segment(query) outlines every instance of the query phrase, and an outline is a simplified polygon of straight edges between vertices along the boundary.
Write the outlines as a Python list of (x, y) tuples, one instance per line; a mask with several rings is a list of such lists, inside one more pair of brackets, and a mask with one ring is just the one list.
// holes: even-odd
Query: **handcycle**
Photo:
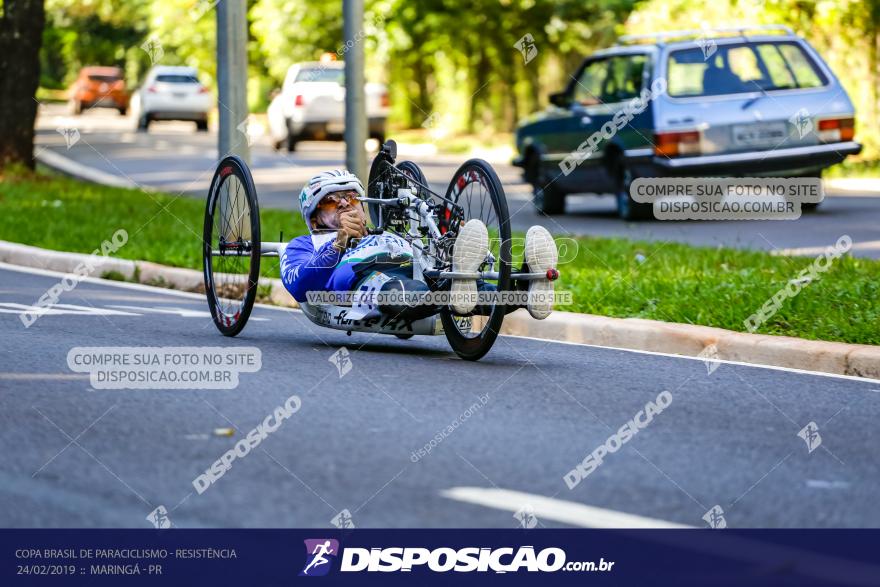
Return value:
[[(510, 218), (503, 187), (492, 167), (482, 159), (469, 159), (457, 169), (444, 195), (432, 191), (420, 167), (412, 161), (397, 161), (397, 144), (391, 140), (384, 143), (371, 164), (365, 198), (360, 201), (366, 204), (375, 227), (370, 233), (390, 232), (403, 238), (411, 245), (413, 278), (425, 282), (432, 291), (441, 292), (449, 289), (451, 278), (479, 279), (498, 292), (507, 292), (513, 280), (555, 279), (559, 276), (555, 268), (544, 273), (512, 272)], [(257, 296), (261, 257), (281, 257), (288, 243), (262, 241), (257, 193), (251, 173), (244, 161), (236, 156), (226, 156), (218, 165), (209, 188), (205, 213), (203, 239), (203, 263), (205, 291), (212, 318), (219, 331), (226, 336), (235, 336), (245, 327)], [(337, 330), (389, 334), (405, 339), (418, 335), (445, 335), (452, 349), (464, 360), (478, 360), (488, 352), (498, 336), (507, 309), (497, 296), (480, 305), (480, 311), (464, 315), (455, 313), (450, 305), (437, 306), (425, 317), (411, 319), (390, 315), (360, 319), (352, 317), (352, 307), (343, 303), (301, 303), (300, 307), (305, 316), (316, 325)], [(489, 251), (476, 272), (464, 274), (452, 272), (452, 251), (459, 229), (470, 219), (479, 219), (486, 225), (490, 238)]]

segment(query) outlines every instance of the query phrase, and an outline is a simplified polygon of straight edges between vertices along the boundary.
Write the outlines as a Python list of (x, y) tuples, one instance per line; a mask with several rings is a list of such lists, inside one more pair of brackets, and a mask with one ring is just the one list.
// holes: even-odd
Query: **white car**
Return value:
[(142, 85), (132, 96), (130, 106), (132, 115), (137, 122), (138, 130), (146, 131), (153, 120), (182, 120), (195, 122), (199, 131), (208, 131), (208, 114), (213, 106), (213, 99), (209, 90), (199, 80), (196, 68), (182, 66), (154, 66), (148, 73)]
[[(294, 151), (298, 142), (302, 140), (342, 140), (345, 127), (345, 104), (344, 63), (336, 61), (323, 62), (306, 62), (295, 64), (289, 68), (281, 91), (274, 96), (267, 111), (270, 134), (275, 148), (280, 149), (286, 145), (287, 151)], [(383, 84), (368, 83), (364, 86), (369, 136), (384, 142), (386, 121), (389, 109), (388, 90)]]

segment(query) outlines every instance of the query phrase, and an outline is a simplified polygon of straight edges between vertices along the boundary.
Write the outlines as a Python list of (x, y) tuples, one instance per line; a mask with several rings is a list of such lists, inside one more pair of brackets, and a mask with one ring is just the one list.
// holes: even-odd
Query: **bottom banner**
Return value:
[(880, 530), (452, 530), (281, 529), (155, 530), (5, 530), (0, 530), (3, 585), (211, 585), (374, 584), (389, 585), (498, 584), (647, 585), (880, 585)]

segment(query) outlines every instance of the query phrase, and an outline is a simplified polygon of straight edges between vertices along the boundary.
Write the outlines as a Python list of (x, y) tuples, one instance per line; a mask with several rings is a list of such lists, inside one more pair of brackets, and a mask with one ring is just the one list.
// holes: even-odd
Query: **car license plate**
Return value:
[(326, 132), (333, 134), (339, 134), (344, 132), (345, 127), (343, 122), (328, 122), (326, 126)]
[(186, 97), (187, 94), (185, 93), (173, 93), (173, 97), (178, 99), (182, 99)]
[(786, 123), (763, 123), (744, 125), (737, 125), (733, 126), (733, 144), (736, 146), (747, 147), (773, 147), (781, 143), (787, 137), (787, 127)]

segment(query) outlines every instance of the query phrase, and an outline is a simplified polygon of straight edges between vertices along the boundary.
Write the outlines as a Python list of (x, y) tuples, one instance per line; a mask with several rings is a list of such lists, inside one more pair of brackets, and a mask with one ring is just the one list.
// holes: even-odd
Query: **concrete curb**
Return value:
[[(100, 256), (94, 258), (90, 255), (75, 253), (54, 251), (0, 240), (0, 262), (67, 273), (74, 272), (77, 266), (87, 261), (94, 266), (93, 277), (101, 277), (110, 272), (116, 272), (124, 276), (126, 280), (184, 291), (204, 293), (204, 281), (202, 271), (166, 266), (146, 261), (136, 261)], [(270, 287), (269, 301), (277, 306), (299, 307), (283, 286), (280, 279), (261, 278), (260, 285)]]
[(855, 192), (859, 194), (863, 197), (876, 197), (880, 191), (880, 178), (829, 178), (823, 179), (825, 189), (846, 192)]
[[(880, 379), (880, 346), (861, 345), (833, 342), (815, 341), (791, 337), (749, 334), (710, 327), (628, 318), (617, 318), (566, 312), (555, 312), (545, 320), (534, 320), (522, 309), (505, 317), (502, 334), (593, 345), (701, 357), (708, 361), (715, 359)], [(92, 261), (95, 266), (94, 276), (100, 276), (114, 270), (130, 280), (192, 292), (204, 292), (202, 271), (170, 267), (144, 261), (133, 261), (100, 257)], [(11, 264), (70, 273), (90, 255), (53, 251), (0, 240), (0, 261)], [(261, 285), (270, 287), (269, 301), (274, 304), (294, 308), (298, 306), (278, 279), (261, 279)]]

